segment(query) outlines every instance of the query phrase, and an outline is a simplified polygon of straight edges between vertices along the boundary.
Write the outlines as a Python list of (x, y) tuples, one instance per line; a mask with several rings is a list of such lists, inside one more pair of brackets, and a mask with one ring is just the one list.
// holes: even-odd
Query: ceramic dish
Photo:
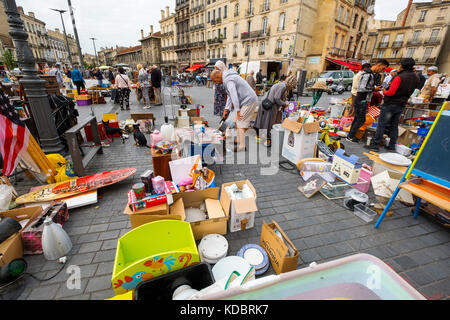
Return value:
[(267, 271), (269, 265), (269, 261), (268, 256), (266, 252), (263, 248), (258, 245), (254, 244), (247, 244), (238, 251), (237, 256), (244, 258), (255, 270), (256, 275), (259, 275)]
[(401, 155), (396, 153), (383, 153), (385, 154), (380, 154), (379, 158), (384, 161), (388, 163), (393, 165), (402, 166), (406, 167), (411, 165), (412, 163), (412, 161), (404, 156)]
[(216, 263), (212, 270), (213, 275), (216, 280), (220, 280), (224, 278), (229, 278), (233, 271), (237, 271), (240, 275), (236, 281), (241, 284), (247, 275), (248, 276), (249, 272), (252, 268), (250, 264), (243, 258), (238, 256), (229, 256), (222, 259)]
[(218, 234), (212, 234), (204, 236), (199, 245), (199, 250), (202, 253), (203, 257), (209, 260), (218, 260), (225, 257), (228, 251), (228, 242), (225, 237)]

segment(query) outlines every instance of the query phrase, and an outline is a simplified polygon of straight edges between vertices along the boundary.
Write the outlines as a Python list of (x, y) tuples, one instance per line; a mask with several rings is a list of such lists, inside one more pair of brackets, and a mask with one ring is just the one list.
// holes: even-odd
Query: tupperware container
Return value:
[(354, 206), (354, 214), (363, 220), (368, 223), (372, 222), (377, 215), (377, 213), (368, 207), (362, 204), (359, 204)]

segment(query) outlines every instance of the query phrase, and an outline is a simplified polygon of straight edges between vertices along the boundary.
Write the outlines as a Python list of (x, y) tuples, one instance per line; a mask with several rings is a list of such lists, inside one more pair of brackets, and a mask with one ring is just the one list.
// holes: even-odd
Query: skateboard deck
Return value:
[(94, 190), (114, 184), (123, 180), (135, 174), (137, 170), (134, 168), (128, 168), (105, 172), (64, 182), (52, 184), (39, 189), (24, 195), (16, 199), (16, 203), (19, 204), (50, 201), (57, 200)]

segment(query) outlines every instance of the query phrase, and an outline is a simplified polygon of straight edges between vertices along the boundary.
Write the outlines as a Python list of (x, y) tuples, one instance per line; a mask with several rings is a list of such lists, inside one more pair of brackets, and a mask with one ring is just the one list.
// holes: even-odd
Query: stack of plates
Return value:
[(254, 244), (247, 244), (238, 251), (237, 256), (244, 258), (255, 270), (256, 275), (260, 275), (264, 273), (268, 270), (269, 266), (269, 261), (268, 256), (266, 252), (261, 246)]
[(225, 237), (217, 234), (211, 234), (205, 236), (201, 241), (198, 247), (198, 249), (201, 260), (206, 262), (210, 264), (215, 264), (226, 256), (228, 252), (228, 242)]

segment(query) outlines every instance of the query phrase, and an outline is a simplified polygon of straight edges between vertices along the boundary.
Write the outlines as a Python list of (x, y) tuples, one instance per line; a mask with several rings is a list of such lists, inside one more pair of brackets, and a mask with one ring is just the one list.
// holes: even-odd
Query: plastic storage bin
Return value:
[(199, 291), (210, 286), (215, 282), (210, 265), (204, 262), (167, 274), (161, 276), (157, 278), (140, 283), (136, 288), (134, 296), (135, 300), (164, 301), (168, 301), (172, 300), (173, 292), (179, 287), (183, 285), (187, 285)]
[(397, 153), (402, 155), (406, 157), (410, 156), (412, 152), (412, 149), (400, 144), (397, 144), (395, 148), (395, 149)]
[(160, 276), (189, 266), (200, 262), (199, 256), (193, 233), (190, 224), (184, 221), (166, 220), (162, 220), (143, 225), (129, 232), (120, 238), (118, 242), (114, 267), (112, 275), (112, 282), (115, 293), (119, 295), (135, 289), (140, 282), (153, 279)]
[(80, 106), (86, 106), (90, 105), (90, 101), (88, 100), (77, 100), (77, 105)]
[(372, 222), (377, 215), (377, 213), (366, 206), (362, 204), (357, 204), (359, 205), (354, 206), (354, 214), (363, 220), (368, 223)]

